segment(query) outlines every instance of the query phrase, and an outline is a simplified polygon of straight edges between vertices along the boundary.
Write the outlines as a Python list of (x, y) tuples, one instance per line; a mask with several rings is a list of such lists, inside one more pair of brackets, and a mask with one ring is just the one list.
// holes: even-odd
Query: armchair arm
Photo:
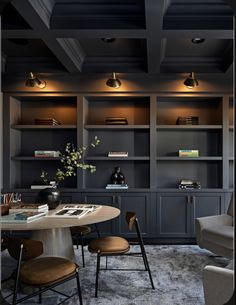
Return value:
[(199, 246), (201, 246), (202, 236), (202, 230), (209, 227), (214, 226), (232, 226), (233, 224), (233, 220), (232, 216), (226, 215), (227, 214), (224, 214), (220, 215), (210, 216), (197, 218), (195, 219), (195, 223), (197, 242)]
[(234, 274), (233, 270), (226, 269), (224, 268), (212, 266), (206, 266), (203, 271), (203, 284), (205, 299), (205, 304), (208, 305), (222, 305), (226, 303), (232, 297), (233, 291), (233, 282), (234, 284), (233, 276)]

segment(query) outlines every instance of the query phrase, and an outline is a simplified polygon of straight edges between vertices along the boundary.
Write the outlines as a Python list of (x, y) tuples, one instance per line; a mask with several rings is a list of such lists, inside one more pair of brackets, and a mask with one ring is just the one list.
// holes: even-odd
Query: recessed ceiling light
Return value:
[(20, 46), (27, 45), (29, 44), (29, 40), (27, 39), (21, 39), (9, 38), (8, 40), (12, 43), (16, 45), (22, 45)]
[(191, 43), (198, 44), (202, 43), (206, 40), (203, 38), (194, 38), (191, 40), (193, 42)]
[(112, 43), (117, 39), (108, 37), (106, 38), (101, 38), (101, 40), (105, 43)]

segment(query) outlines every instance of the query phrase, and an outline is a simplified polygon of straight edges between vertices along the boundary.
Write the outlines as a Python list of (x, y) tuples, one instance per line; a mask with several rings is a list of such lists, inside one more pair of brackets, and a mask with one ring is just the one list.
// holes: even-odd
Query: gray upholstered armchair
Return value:
[(233, 294), (234, 275), (233, 266), (232, 262), (225, 268), (213, 266), (206, 266), (203, 271), (203, 284), (205, 300), (205, 305), (222, 305), (227, 303), (231, 298)]
[(232, 197), (226, 214), (197, 218), (195, 222), (196, 226), (196, 236), (198, 245), (202, 248), (207, 249), (218, 255), (230, 258), (234, 257), (233, 256), (233, 241), (234, 237), (233, 218), (234, 212), (233, 195)]

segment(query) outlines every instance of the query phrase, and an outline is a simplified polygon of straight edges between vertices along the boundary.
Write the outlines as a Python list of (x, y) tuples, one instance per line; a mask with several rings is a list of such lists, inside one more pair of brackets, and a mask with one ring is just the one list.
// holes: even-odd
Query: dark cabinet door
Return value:
[(191, 234), (191, 210), (190, 197), (188, 194), (174, 193), (157, 193), (157, 216), (156, 220), (157, 236), (162, 238), (189, 237)]
[(128, 237), (136, 237), (135, 229), (129, 232), (128, 226), (126, 222), (125, 217), (127, 211), (135, 212), (137, 216), (141, 231), (144, 237), (148, 237), (150, 230), (150, 218), (152, 217), (150, 213), (150, 194), (142, 193), (129, 193), (125, 194), (117, 194), (116, 198), (117, 202), (117, 207), (121, 210), (121, 214), (119, 220), (118, 230), (117, 234)]
[(203, 217), (207, 216), (218, 215), (224, 213), (224, 194), (210, 193), (199, 193), (195, 194), (191, 194), (191, 201), (192, 221), (192, 225), (191, 230), (193, 237), (195, 234), (195, 219), (199, 217)]
[[(95, 193), (82, 193), (82, 201), (86, 203), (88, 203), (104, 205), (114, 206), (115, 204), (115, 197), (113, 194)], [(100, 232), (102, 235), (106, 235), (115, 234), (117, 229), (117, 219), (113, 219), (113, 220), (106, 221), (101, 223), (98, 223), (98, 227)]]

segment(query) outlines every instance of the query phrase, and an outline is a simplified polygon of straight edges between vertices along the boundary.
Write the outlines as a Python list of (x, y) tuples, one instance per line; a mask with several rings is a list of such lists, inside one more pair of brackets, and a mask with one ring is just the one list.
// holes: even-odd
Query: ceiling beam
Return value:
[[(75, 48), (75, 46), (70, 39), (64, 39), (63, 43), (50, 35), (49, 23), (47, 17), (49, 13), (42, 15), (42, 7), (45, 1), (34, 1), (32, 6), (32, 0), (14, 0), (12, 4), (24, 18), (28, 23), (38, 34), (48, 47), (54, 54), (67, 70), (71, 73), (81, 72), (81, 69), (84, 57), (85, 57), (83, 52), (80, 47)], [(79, 64), (75, 54), (78, 51), (77, 55), (79, 59)], [(48, 6), (44, 9), (48, 12)], [(83, 56), (80, 55), (83, 54)]]
[(160, 73), (160, 62), (162, 54), (162, 32), (163, 16), (166, 5), (166, 0), (160, 0), (158, 1), (154, 0), (145, 0), (146, 21), (147, 39), (147, 53), (148, 69), (148, 73)]

